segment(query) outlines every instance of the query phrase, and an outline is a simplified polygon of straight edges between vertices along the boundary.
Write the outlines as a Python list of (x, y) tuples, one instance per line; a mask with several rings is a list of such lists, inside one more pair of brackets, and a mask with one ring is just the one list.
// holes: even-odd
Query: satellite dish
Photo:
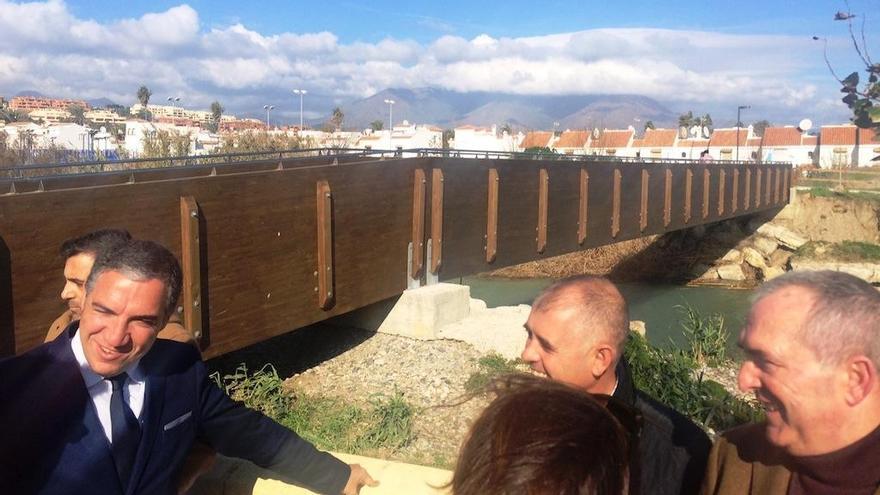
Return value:
[(679, 131), (679, 138), (682, 139), (687, 139), (688, 135), (688, 128), (685, 126), (680, 126)]
[(710, 131), (708, 127), (706, 126), (705, 126), (701, 128), (701, 136), (704, 138), (709, 138), (710, 136)]
[(592, 131), (592, 138), (594, 139), (598, 139), (600, 136), (600, 131), (598, 128), (594, 128)]
[(803, 119), (799, 122), (798, 127), (802, 132), (805, 132), (812, 128), (812, 122), (810, 119), (804, 118), (806, 119)]

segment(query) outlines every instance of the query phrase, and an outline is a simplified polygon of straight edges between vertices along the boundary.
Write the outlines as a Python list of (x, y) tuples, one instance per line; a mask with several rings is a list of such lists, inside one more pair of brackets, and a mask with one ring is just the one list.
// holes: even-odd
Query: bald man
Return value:
[(623, 349), (629, 334), (629, 319), (626, 301), (615, 286), (607, 279), (589, 276), (576, 276), (559, 281), (549, 287), (536, 298), (525, 327), (529, 336), (521, 357), (536, 371), (552, 379), (590, 393), (609, 395), (632, 408), (641, 415), (641, 427), (638, 431), (636, 465), (631, 467), (631, 491), (647, 495), (673, 495), (698, 493), (701, 484), (711, 443), (704, 431), (682, 415), (648, 396), (634, 387), (628, 366), (623, 358)]

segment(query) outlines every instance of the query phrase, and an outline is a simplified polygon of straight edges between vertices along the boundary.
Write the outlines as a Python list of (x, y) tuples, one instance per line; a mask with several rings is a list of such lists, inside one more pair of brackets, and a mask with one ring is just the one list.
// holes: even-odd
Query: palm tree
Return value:
[(336, 107), (333, 111), (330, 121), (333, 126), (334, 126), (336, 130), (341, 130), (343, 124), (344, 118), (344, 114), (340, 107)]
[(212, 127), (214, 132), (218, 131), (220, 121), (223, 113), (225, 109), (222, 106), (218, 101), (212, 102), (210, 107), (212, 115), (213, 123)]
[(149, 103), (149, 100), (152, 95), (152, 92), (145, 85), (141, 85), (137, 92), (137, 98), (142, 107), (143, 116), (146, 116), (147, 112), (147, 107)]

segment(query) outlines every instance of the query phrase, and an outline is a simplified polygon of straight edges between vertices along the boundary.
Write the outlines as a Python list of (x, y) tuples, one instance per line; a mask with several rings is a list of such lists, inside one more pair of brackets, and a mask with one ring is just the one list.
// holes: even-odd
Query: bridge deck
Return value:
[(97, 228), (127, 228), (135, 236), (160, 241), (181, 258), (185, 273), (185, 290), (180, 303), (186, 324), (198, 332), (206, 357), (215, 356), (396, 295), (409, 287), (657, 233), (662, 233), (780, 207), (787, 203), (792, 169), (786, 164), (617, 161), (584, 157), (579, 160), (453, 157), (446, 152), (419, 150), (412, 159), (370, 154), (272, 158), (233, 164), (196, 164), (155, 169), (106, 171), (93, 174), (33, 173), (0, 179), (0, 199), (0, 355), (19, 353), (40, 343), (50, 322), (65, 309), (59, 299), (63, 262), (56, 253), (63, 240)]

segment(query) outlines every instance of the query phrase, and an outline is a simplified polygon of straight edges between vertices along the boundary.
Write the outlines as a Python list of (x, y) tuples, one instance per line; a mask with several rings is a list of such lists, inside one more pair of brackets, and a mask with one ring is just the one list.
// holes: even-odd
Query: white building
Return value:
[(501, 152), (512, 152), (517, 151), (517, 144), (524, 139), (524, 135), (520, 133), (512, 135), (505, 131), (498, 133), (497, 126), (487, 127), (481, 127), (469, 125), (454, 128), (454, 140), (449, 144), (451, 148), (459, 150), (467, 150)]
[(197, 146), (197, 138), (201, 130), (199, 127), (183, 126), (179, 126), (171, 124), (154, 122), (149, 122), (139, 119), (128, 119), (125, 123), (125, 138), (124, 142), (125, 150), (133, 157), (141, 156), (144, 152), (145, 142), (150, 136), (154, 136), (160, 131), (165, 131), (171, 133), (190, 136), (191, 139), (190, 148), (186, 154), (196, 154)]
[(789, 162), (796, 166), (815, 164), (818, 160), (818, 140), (816, 136), (811, 136), (793, 126), (786, 126), (782, 127), (769, 127), (764, 130), (761, 143), (761, 158), (763, 162)]
[(873, 129), (858, 129), (851, 125), (836, 125), (822, 126), (819, 137), (819, 156), (818, 165), (822, 168), (830, 168), (864, 166), (871, 166), (873, 158), (880, 154), (880, 139), (874, 133)]

